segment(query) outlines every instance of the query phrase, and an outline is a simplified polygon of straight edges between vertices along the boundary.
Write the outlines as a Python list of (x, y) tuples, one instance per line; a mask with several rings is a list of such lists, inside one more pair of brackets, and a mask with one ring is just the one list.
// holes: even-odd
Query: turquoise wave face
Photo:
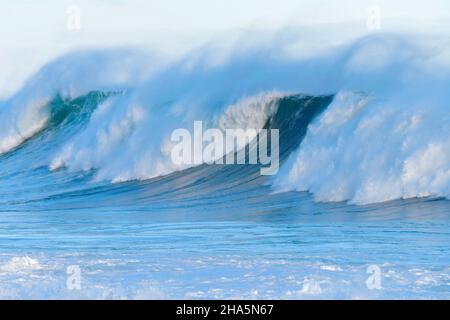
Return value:
[[(15, 149), (1, 155), (3, 188), (5, 192), (1, 203), (4, 208), (11, 206), (15, 208), (21, 207), (25, 210), (53, 210), (61, 205), (67, 209), (76, 209), (88, 206), (99, 209), (109, 207), (108, 202), (121, 199), (123, 204), (131, 209), (139, 205), (152, 205), (155, 196), (170, 205), (170, 199), (209, 199), (208, 194), (213, 195), (228, 190), (241, 189), (241, 192), (256, 187), (267, 189), (266, 183), (268, 178), (260, 175), (260, 165), (247, 164), (243, 165), (210, 165), (206, 164), (152, 179), (125, 183), (112, 184), (108, 181), (95, 181), (96, 170), (73, 171), (63, 167), (53, 171), (49, 166), (50, 160), (67, 141), (86, 127), (94, 110), (109, 98), (115, 98), (113, 93), (91, 92), (87, 95), (73, 99), (64, 99), (58, 95), (49, 103), (50, 117), (45, 127)], [(322, 96), (291, 95), (273, 99), (278, 109), (265, 120), (264, 129), (279, 129), (281, 141), (279, 148), (281, 163), (298, 147), (306, 132), (308, 124), (323, 111), (332, 100), (334, 96)], [(246, 158), (252, 148), (256, 148), (255, 139), (246, 147)], [(92, 191), (96, 196), (89, 197)], [(88, 196), (89, 200), (84, 199)]]

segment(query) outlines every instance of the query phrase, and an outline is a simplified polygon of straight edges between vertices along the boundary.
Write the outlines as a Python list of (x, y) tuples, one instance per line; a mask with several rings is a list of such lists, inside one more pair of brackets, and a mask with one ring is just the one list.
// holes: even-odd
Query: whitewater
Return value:
[[(416, 37), (379, 33), (309, 54), (294, 55), (283, 40), (270, 47), (237, 46), (224, 53), (203, 46), (174, 61), (149, 52), (122, 48), (72, 52), (47, 63), (18, 90), (0, 102), (0, 298), (282, 298), (450, 298), (450, 228), (450, 108), (450, 46), (445, 36)], [(195, 121), (202, 121), (206, 128), (280, 129), (280, 171), (274, 176), (261, 176), (259, 165), (175, 164), (171, 159), (171, 133), (178, 128), (192, 129)], [(382, 287), (374, 290), (367, 287), (368, 266), (378, 265), (382, 273)], [(81, 269), (81, 288), (72, 291), (66, 284), (69, 266)]]

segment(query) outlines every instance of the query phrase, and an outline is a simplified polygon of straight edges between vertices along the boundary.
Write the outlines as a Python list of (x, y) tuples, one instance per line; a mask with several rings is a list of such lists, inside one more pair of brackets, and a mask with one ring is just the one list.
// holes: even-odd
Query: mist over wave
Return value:
[(123, 90), (135, 85), (143, 76), (148, 74), (154, 68), (147, 61), (149, 57), (135, 50), (118, 49), (106, 51), (97, 50), (86, 52), (78, 52), (67, 55), (47, 64), (26, 83), (24, 87), (8, 98), (0, 102), (0, 155), (18, 146), (24, 141), (43, 129), (48, 124), (51, 113), (49, 106), (50, 102), (56, 95), (75, 98), (94, 90), (104, 91), (117, 90)]
[(275, 190), (306, 190), (312, 192), (318, 201), (342, 201), (349, 200), (353, 203), (364, 204), (405, 198), (426, 197), (450, 197), (450, 179), (449, 116), (447, 104), (448, 94), (428, 92), (424, 98), (423, 93), (402, 91), (406, 96), (399, 94), (391, 96), (389, 100), (378, 99), (365, 95), (350, 93), (340, 93), (322, 117), (310, 125), (307, 135), (300, 148), (293, 154), (274, 181)]
[(45, 165), (52, 170), (95, 171), (94, 180), (116, 182), (148, 179), (188, 168), (173, 164), (170, 159), (170, 133), (177, 128), (192, 129), (194, 120), (202, 120), (207, 127), (261, 128), (277, 110), (280, 99), (293, 94), (316, 95), (337, 95), (328, 109), (311, 124), (303, 141), (282, 166), (281, 170), (270, 182), (275, 192), (292, 190), (311, 191), (318, 201), (349, 201), (360, 204), (423, 196), (450, 196), (450, 146), (448, 140), (448, 88), (449, 82), (448, 45), (439, 38), (425, 41), (397, 35), (378, 34), (360, 39), (349, 44), (330, 48), (311, 56), (297, 55), (286, 49), (292, 45), (283, 40), (268, 48), (237, 47), (224, 54), (207, 47), (199, 48), (177, 62), (167, 63), (152, 56), (125, 50), (112, 50), (85, 52), (68, 55), (48, 64), (17, 93), (0, 103), (0, 153), (6, 154), (45, 129), (51, 121), (51, 101), (57, 95), (71, 99), (93, 92), (116, 92), (101, 100), (82, 126), (57, 145), (46, 148)]
[(422, 48), (409, 45), (402, 45), (397, 47), (381, 46), (369, 44), (364, 50), (372, 48), (369, 52), (373, 59), (368, 63), (357, 54), (350, 64), (367, 71), (360, 79), (363, 86), (375, 76), (377, 82), (371, 89), (365, 88), (360, 92), (357, 85), (353, 85), (353, 90), (341, 90), (327, 110), (309, 126), (306, 137), (297, 151), (293, 153), (278, 175), (273, 181), (273, 186), (276, 191), (296, 190), (312, 192), (317, 201), (347, 201), (358, 204), (365, 204), (400, 199), (422, 197), (450, 197), (450, 187), (449, 102), (450, 95), (447, 89), (450, 84), (448, 64), (443, 60), (438, 51), (427, 51)]

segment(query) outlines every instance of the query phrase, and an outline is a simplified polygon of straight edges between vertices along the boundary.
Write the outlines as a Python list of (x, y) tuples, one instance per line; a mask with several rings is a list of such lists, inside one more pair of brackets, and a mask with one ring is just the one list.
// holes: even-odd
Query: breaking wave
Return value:
[[(219, 63), (211, 52), (201, 49), (178, 61), (166, 63), (144, 54), (123, 50), (85, 52), (68, 55), (48, 64), (18, 92), (0, 103), (0, 161), (13, 158), (21, 159), (8, 165), (17, 172), (37, 167), (69, 173), (86, 172), (94, 182), (119, 182), (154, 179), (176, 172), (191, 174), (188, 166), (175, 165), (170, 159), (170, 133), (177, 128), (191, 129), (194, 121), (202, 120), (206, 127), (254, 129), (268, 127), (280, 129), (280, 137), (282, 166), (280, 172), (268, 180), (258, 177), (259, 184), (269, 183), (275, 192), (294, 191), (310, 191), (317, 201), (347, 201), (359, 204), (418, 197), (450, 197), (450, 129), (448, 48), (443, 44), (438, 52), (433, 45), (392, 35), (376, 35), (306, 58), (287, 57), (282, 47), (259, 50), (235, 50)], [(219, 172), (199, 166), (197, 173), (207, 180)], [(253, 175), (255, 170), (246, 165), (239, 177)]]

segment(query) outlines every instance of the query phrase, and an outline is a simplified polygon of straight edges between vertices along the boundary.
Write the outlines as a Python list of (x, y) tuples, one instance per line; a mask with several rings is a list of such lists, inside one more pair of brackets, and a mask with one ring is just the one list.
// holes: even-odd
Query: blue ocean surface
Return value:
[[(411, 78), (411, 69), (401, 58), (390, 60), (381, 72), (345, 70), (371, 41), (397, 53), (389, 38), (361, 41), (328, 57), (320, 57), (313, 61), (268, 61), (264, 55), (238, 57), (223, 66), (212, 68), (171, 66), (142, 84), (125, 86), (99, 84), (93, 89), (87, 89), (85, 69), (72, 80), (78, 61), (89, 70), (99, 54), (86, 54), (62, 59), (46, 67), (16, 94), (0, 103), (0, 298), (11, 299), (314, 299), (450, 299), (450, 228), (448, 120), (448, 110), (444, 105), (448, 80), (443, 74), (425, 91), (415, 90), (426, 81), (404, 88), (406, 79)], [(179, 127), (190, 128), (194, 120), (204, 120), (206, 125), (277, 129), (280, 133), (280, 171), (274, 176), (260, 175), (261, 164), (205, 164), (176, 168), (164, 151), (170, 131)]]

